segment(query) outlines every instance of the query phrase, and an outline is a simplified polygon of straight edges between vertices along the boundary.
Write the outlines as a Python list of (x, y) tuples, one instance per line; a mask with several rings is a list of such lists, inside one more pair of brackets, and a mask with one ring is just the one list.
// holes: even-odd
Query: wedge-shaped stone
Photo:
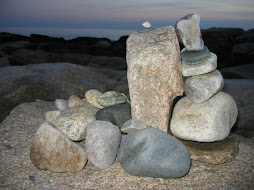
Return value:
[(178, 21), (175, 26), (177, 35), (179, 39), (180, 42), (185, 46), (188, 51), (200, 51), (204, 48), (204, 44), (203, 40), (201, 36), (200, 25), (199, 27), (200, 21), (200, 16), (197, 14), (189, 14), (185, 16)]
[(52, 172), (78, 172), (84, 168), (87, 161), (87, 159), (84, 148), (74, 142), (70, 140), (58, 130), (49, 122), (44, 122), (37, 131), (34, 137), (30, 152), (30, 157), (33, 164), (39, 169), (44, 170), (48, 170)]
[(179, 43), (173, 27), (172, 26), (159, 28), (148, 32), (141, 33), (135, 32), (127, 39), (127, 58), (128, 72), (127, 74), (131, 104), (132, 114), (132, 118), (134, 119), (146, 121), (148, 125), (162, 130), (167, 132), (171, 107), (174, 98), (179, 95), (182, 95), (183, 89), (181, 66)]
[(236, 121), (238, 112), (236, 104), (233, 98), (225, 92), (220, 92), (204, 103), (195, 103), (185, 97), (178, 101), (174, 108), (172, 118), (170, 125), (170, 129), (173, 134), (178, 137), (185, 140), (189, 140), (201, 142), (210, 142), (219, 141), (224, 139), (228, 136), (231, 129)]

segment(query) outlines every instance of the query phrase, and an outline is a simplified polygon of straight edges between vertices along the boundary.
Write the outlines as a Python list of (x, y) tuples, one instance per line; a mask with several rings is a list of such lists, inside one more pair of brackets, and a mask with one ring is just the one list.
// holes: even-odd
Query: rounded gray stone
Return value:
[(126, 121), (121, 128), (121, 131), (125, 133), (128, 133), (138, 130), (145, 128), (149, 127), (148, 126), (146, 122), (142, 120), (131, 119), (127, 121)]
[(217, 70), (214, 71), (206, 74), (196, 76), (188, 77), (184, 83), (184, 87), (186, 95), (190, 100), (196, 103), (202, 103), (208, 100), (222, 89), (224, 84), (223, 75), (222, 77), (221, 73)]
[(208, 48), (206, 47), (208, 46), (204, 46), (203, 50), (199, 51), (193, 51), (191, 52), (186, 50), (186, 48), (182, 49), (181, 51), (181, 55), (182, 63), (189, 65), (195, 65), (200, 64), (204, 62), (209, 58), (210, 54), (210, 52)]
[(56, 121), (56, 127), (64, 134), (69, 138), (74, 141), (79, 141), (85, 139), (86, 133), (86, 128), (87, 124), (95, 120), (96, 120), (95, 115), (98, 110), (98, 109), (88, 103), (87, 103), (80, 106), (76, 106), (63, 111), (61, 113), (58, 117)]
[(61, 112), (58, 110), (54, 111), (49, 111), (45, 113), (45, 120), (51, 123), (55, 126), (56, 124), (56, 120), (58, 116), (59, 116)]
[(68, 101), (66, 100), (60, 99), (56, 99), (55, 101), (55, 105), (58, 110), (62, 111), (67, 109), (68, 107)]
[(93, 121), (87, 125), (87, 130), (85, 144), (86, 153), (89, 161), (91, 161), (93, 165), (97, 167), (98, 168), (103, 169), (107, 168), (112, 164), (116, 157), (119, 146), (121, 139), (121, 133), (118, 127), (109, 122), (105, 121)]
[(127, 102), (127, 98), (124, 94), (118, 93), (114, 91), (110, 91), (106, 92), (97, 98), (98, 103), (102, 106), (105, 107), (114, 106), (112, 105), (121, 104)]
[(187, 174), (190, 168), (190, 164), (191, 162), (189, 153), (186, 147), (179, 141), (170, 135), (158, 129), (154, 128), (146, 128), (129, 133), (121, 144), (118, 152), (117, 157), (123, 168), (126, 172), (132, 175), (139, 176), (151, 177), (162, 178), (177, 178), (182, 177)]

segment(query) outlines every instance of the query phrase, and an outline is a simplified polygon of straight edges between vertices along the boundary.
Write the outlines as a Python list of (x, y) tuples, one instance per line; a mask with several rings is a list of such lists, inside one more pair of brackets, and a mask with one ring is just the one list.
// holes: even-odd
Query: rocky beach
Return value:
[[(81, 37), (69, 40), (34, 34), (29, 37), (10, 33), (0, 33), (0, 157), (0, 189), (7, 189), (212, 189), (254, 189), (254, 113), (254, 29), (246, 31), (239, 28), (212, 28), (201, 31), (194, 44), (188, 44), (189, 40), (184, 40), (182, 25), (176, 26), (176, 35), (173, 27), (155, 29), (145, 22), (142, 30), (114, 41), (104, 38)], [(157, 67), (159, 58), (175, 65), (166, 65), (162, 68)], [(152, 80), (149, 73), (158, 73), (164, 70)], [(212, 131), (203, 130), (204, 122)], [(185, 22), (185, 16), (177, 22)], [(156, 66), (145, 67), (147, 63)], [(167, 86), (167, 81), (171, 81), (171, 86)], [(177, 38), (183, 40), (179, 45)], [(189, 117), (196, 117), (195, 122)], [(184, 27), (188, 28), (188, 24), (184, 23)], [(148, 53), (141, 50), (149, 49)], [(160, 39), (161, 35), (168, 36)], [(187, 15), (188, 19), (194, 15)], [(164, 91), (171, 93), (165, 95)], [(166, 83), (161, 82), (166, 78)], [(155, 113), (158, 117), (154, 118)]]

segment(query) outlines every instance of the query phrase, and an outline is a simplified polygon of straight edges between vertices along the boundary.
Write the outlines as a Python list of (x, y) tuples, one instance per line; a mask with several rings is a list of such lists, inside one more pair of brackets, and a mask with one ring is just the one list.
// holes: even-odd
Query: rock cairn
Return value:
[[(220, 91), (223, 87), (224, 81), (221, 74), (217, 69), (217, 56), (209, 51), (209, 49), (205, 46), (201, 35), (199, 26), (200, 18), (198, 14), (189, 14), (178, 21), (175, 26), (179, 40), (185, 47), (181, 52), (182, 66), (182, 75), (187, 78), (184, 83), (184, 89), (186, 96), (179, 101), (177, 103), (174, 108), (170, 128), (171, 132), (177, 137), (186, 140), (201, 142), (206, 142), (206, 147), (212, 147), (211, 142), (218, 141), (222, 141), (228, 137), (231, 129), (236, 121), (238, 112), (236, 104), (232, 97), (226, 93)], [(233, 158), (237, 152), (236, 143), (232, 141), (233, 147), (226, 156)], [(204, 160), (216, 164), (231, 160), (227, 158), (222, 158), (216, 161), (212, 158)], [(194, 159), (198, 159), (198, 155), (194, 155), (199, 151), (195, 150), (191, 156)], [(194, 147), (189, 142), (184, 144)], [(195, 147), (203, 147), (196, 143)], [(223, 142), (220, 147), (223, 146)]]
[[(59, 99), (55, 100), (56, 110), (45, 113), (45, 121), (39, 128), (34, 137), (30, 155), (32, 162), (37, 168), (54, 172), (77, 172), (83, 169), (88, 161), (99, 169), (107, 169), (117, 159), (121, 164), (123, 169), (131, 175), (161, 178), (177, 178), (185, 176), (189, 171), (191, 164), (191, 158), (215, 164), (230, 161), (237, 153), (237, 142), (227, 137), (237, 118), (237, 108), (233, 99), (228, 94), (219, 91), (223, 88), (223, 77), (217, 69), (217, 57), (205, 46), (201, 36), (199, 25), (200, 19), (198, 14), (188, 14), (176, 23), (176, 28), (166, 27), (155, 29), (147, 22), (143, 23), (142, 28), (130, 36), (127, 41), (128, 80), (130, 92), (131, 105), (124, 94), (113, 91), (103, 93), (93, 88), (86, 92), (83, 99), (74, 95), (70, 96), (68, 100)], [(175, 137), (167, 134), (172, 102), (175, 97), (183, 94), (183, 85), (187, 96), (177, 102), (173, 112), (170, 128)], [(181, 51), (181, 58), (177, 34), (180, 42), (186, 47)], [(182, 84), (182, 75), (188, 78)]]

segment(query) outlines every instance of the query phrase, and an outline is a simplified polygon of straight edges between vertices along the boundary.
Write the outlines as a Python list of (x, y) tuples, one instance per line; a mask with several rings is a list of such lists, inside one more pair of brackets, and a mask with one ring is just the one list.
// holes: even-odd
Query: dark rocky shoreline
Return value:
[[(125, 58), (126, 54), (126, 41), (129, 36), (122, 36), (118, 41), (112, 41), (106, 38), (80, 37), (69, 40), (62, 38), (51, 37), (43, 35), (33, 34), (29, 37), (20, 35), (7, 33), (0, 33), (0, 57), (5, 58), (5, 62), (9, 63), (10, 66), (18, 66), (30, 64), (65, 62), (69, 62), (80, 65), (101, 68), (105, 68), (117, 70), (127, 70)], [(211, 52), (215, 53), (218, 57), (218, 69), (246, 64), (252, 64), (254, 59), (254, 29), (252, 29), (245, 31), (239, 28), (209, 28), (211, 29), (202, 30), (202, 36), (206, 45)]]

